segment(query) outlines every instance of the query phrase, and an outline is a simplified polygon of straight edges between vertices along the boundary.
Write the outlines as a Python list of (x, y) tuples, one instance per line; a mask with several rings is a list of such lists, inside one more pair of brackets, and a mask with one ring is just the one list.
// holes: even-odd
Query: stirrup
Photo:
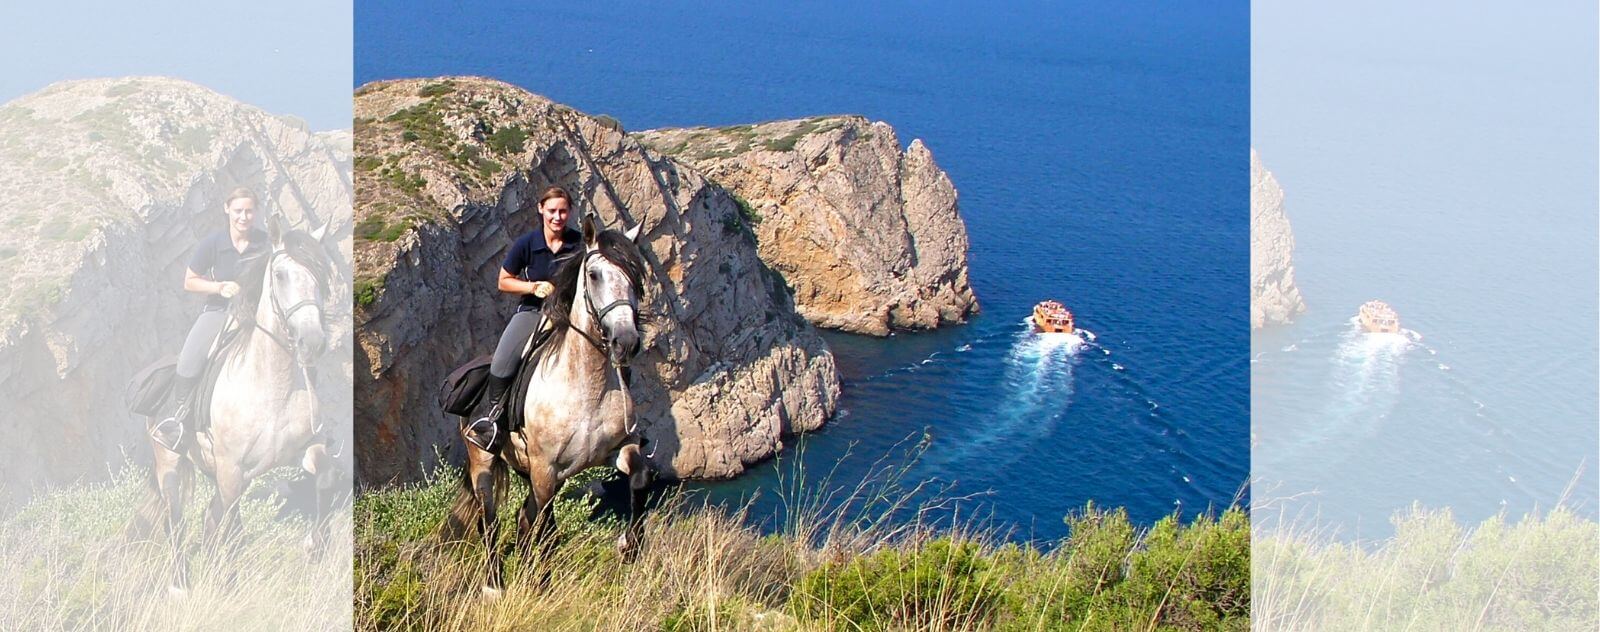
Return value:
[(177, 420), (177, 414), (161, 420), (150, 429), (149, 434), (155, 442), (172, 452), (178, 452), (178, 447), (181, 443), (184, 435), (184, 424)]
[[(479, 417), (468, 424), (466, 428), (466, 440), (484, 451), (491, 451), (498, 439), (499, 433), (498, 425), (492, 414)], [(483, 429), (483, 425), (487, 425), (487, 429)]]

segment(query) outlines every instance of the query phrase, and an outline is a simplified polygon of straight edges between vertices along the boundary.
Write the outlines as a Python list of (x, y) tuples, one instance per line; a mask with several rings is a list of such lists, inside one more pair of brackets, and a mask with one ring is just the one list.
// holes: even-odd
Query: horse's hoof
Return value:
[(189, 592), (187, 588), (169, 584), (167, 588), (168, 597), (180, 599), (186, 597)]
[(502, 593), (501, 589), (485, 585), (486, 586), (481, 587), (481, 594), (485, 599), (494, 600), (498, 599)]

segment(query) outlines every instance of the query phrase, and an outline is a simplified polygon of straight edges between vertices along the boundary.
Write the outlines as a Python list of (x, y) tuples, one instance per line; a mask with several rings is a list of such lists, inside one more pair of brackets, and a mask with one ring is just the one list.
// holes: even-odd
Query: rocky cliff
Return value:
[(1294, 316), (1306, 309), (1295, 282), (1292, 258), (1294, 240), (1288, 219), (1283, 209), (1283, 193), (1273, 175), (1263, 167), (1257, 153), (1251, 149), (1251, 326), (1256, 329), (1266, 325), (1290, 322)]
[(589, 116), (507, 84), (475, 77), (378, 82), (358, 89), (355, 96), (357, 325), (356, 430), (359, 480), (368, 485), (416, 479), (437, 448), (459, 451), (455, 419), (445, 417), (435, 402), (439, 382), (455, 366), (491, 350), (515, 303), (495, 290), (496, 270), (513, 239), (537, 226), (533, 198), (548, 185), (560, 185), (577, 195), (576, 210), (595, 212), (609, 228), (644, 223), (640, 244), (650, 271), (644, 303), (645, 350), (635, 365), (632, 392), (643, 431), (651, 438), (656, 463), (668, 477), (728, 477), (780, 450), (783, 435), (819, 427), (833, 413), (839, 385), (833, 358), (814, 329), (797, 315), (782, 279), (763, 264), (734, 196), (680, 162), (648, 152), (613, 119)]
[[(143, 425), (123, 410), (123, 385), (145, 363), (176, 352), (202, 301), (180, 289), (188, 252), (204, 234), (223, 227), (222, 198), (235, 186), (250, 186), (263, 196), (262, 205), (305, 227), (332, 219), (348, 253), (351, 154), (348, 132), (312, 134), (300, 120), (273, 115), (190, 83), (158, 77), (64, 82), (0, 106), (0, 302), (0, 464), (0, 475), (7, 497), (40, 485), (104, 476), (127, 455), (148, 460)], [(326, 410), (337, 419), (349, 408), (350, 360), (348, 295), (331, 297), (331, 347), (320, 370)]]
[(761, 258), (791, 284), (800, 314), (819, 326), (881, 336), (896, 328), (925, 329), (963, 321), (979, 309), (967, 276), (967, 233), (958, 212), (956, 189), (922, 142), (914, 139), (904, 152), (892, 127), (856, 116), (838, 116), (716, 128), (664, 129), (638, 133), (639, 140), (655, 151), (684, 161), (736, 195), (742, 219), (755, 232)]

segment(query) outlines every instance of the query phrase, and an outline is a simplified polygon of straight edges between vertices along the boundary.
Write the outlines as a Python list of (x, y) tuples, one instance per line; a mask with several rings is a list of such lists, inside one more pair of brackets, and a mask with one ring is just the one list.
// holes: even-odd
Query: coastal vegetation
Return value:
[[(768, 531), (750, 527), (743, 511), (704, 506), (685, 493), (671, 493), (649, 520), (646, 551), (634, 565), (621, 564), (611, 545), (621, 523), (591, 516), (593, 501), (569, 494), (557, 502), (562, 541), (537, 574), (513, 555), (506, 592), (488, 600), (476, 590), (480, 560), (469, 546), (436, 542), (433, 532), (455, 494), (457, 471), (442, 469), (420, 484), (366, 493), (355, 501), (354, 516), (335, 519), (340, 531), (353, 533), (353, 558), (339, 546), (321, 560), (303, 551), (304, 521), (285, 514), (278, 490), (287, 472), (259, 481), (243, 501), (244, 529), (227, 566), (216, 565), (217, 550), (204, 545), (193, 559), (196, 589), (176, 603), (164, 593), (163, 546), (122, 541), (119, 532), (145, 489), (147, 471), (129, 464), (106, 481), (49, 491), (8, 513), (0, 531), (0, 629), (320, 629), (353, 606), (355, 627), (366, 630), (567, 629), (728, 630), (1247, 630), (1252, 622), (1267, 629), (1597, 629), (1596, 569), (1600, 524), (1563, 507), (1513, 521), (1497, 515), (1475, 526), (1462, 525), (1449, 511), (1416, 509), (1394, 517), (1394, 535), (1380, 542), (1347, 543), (1314, 531), (1259, 533), (1251, 543), (1247, 514), (1235, 508), (1138, 526), (1123, 511), (1091, 505), (1067, 518), (1072, 532), (1064, 541), (1033, 544), (1007, 542), (991, 529), (888, 520), (919, 512), (867, 483), (848, 491), (845, 503), (797, 495), (788, 522)], [(201, 481), (187, 519), (194, 530), (211, 489)]]
[[(848, 489), (783, 484), (788, 518), (780, 525), (752, 526), (745, 509), (710, 505), (685, 492), (671, 490), (647, 522), (645, 551), (634, 564), (623, 564), (612, 547), (623, 523), (595, 511), (596, 501), (584, 494), (563, 494), (557, 505), (561, 544), (534, 569), (515, 553), (508, 559), (506, 591), (492, 600), (480, 595), (482, 553), (469, 544), (440, 542), (432, 536), (455, 495), (459, 472), (445, 467), (418, 484), (367, 493), (356, 501), (354, 571), (357, 628), (367, 630), (565, 629), (716, 630), (1249, 630), (1249, 519), (1240, 508), (1189, 516), (1171, 515), (1145, 528), (1131, 522), (1125, 511), (1090, 505), (1066, 518), (1072, 534), (1061, 542), (1023, 543), (1008, 541), (999, 530), (964, 521), (922, 521), (932, 504), (911, 508), (905, 499), (922, 495), (900, 487), (904, 471), (881, 473)], [(504, 546), (510, 549), (516, 517), (502, 511)], [(514, 502), (526, 491), (520, 485), (510, 492)], [(582, 487), (593, 478), (579, 478), (568, 490)]]

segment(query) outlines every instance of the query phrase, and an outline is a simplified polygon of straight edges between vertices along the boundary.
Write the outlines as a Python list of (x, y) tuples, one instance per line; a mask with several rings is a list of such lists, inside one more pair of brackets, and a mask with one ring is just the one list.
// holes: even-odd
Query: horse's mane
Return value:
[[(327, 296), (334, 268), (332, 260), (316, 238), (304, 231), (292, 230), (282, 235), (282, 248), (289, 257), (306, 268), (314, 277), (323, 296)], [(245, 261), (244, 268), (236, 282), (240, 287), (240, 291), (230, 305), (230, 312), (235, 318), (245, 321), (254, 320), (264, 293), (265, 276), (271, 258), (270, 249)]]
[[(577, 300), (581, 300), (576, 294), (578, 275), (582, 272), (584, 256), (581, 251), (569, 257), (557, 270), (552, 280), (555, 290), (544, 300), (543, 313), (554, 326), (551, 342), (544, 347), (550, 349), (557, 348), (566, 331), (571, 328), (570, 313)], [(604, 230), (597, 236), (598, 254), (623, 270), (636, 297), (642, 297), (645, 266), (643, 257), (637, 246), (621, 232), (616, 230)]]

